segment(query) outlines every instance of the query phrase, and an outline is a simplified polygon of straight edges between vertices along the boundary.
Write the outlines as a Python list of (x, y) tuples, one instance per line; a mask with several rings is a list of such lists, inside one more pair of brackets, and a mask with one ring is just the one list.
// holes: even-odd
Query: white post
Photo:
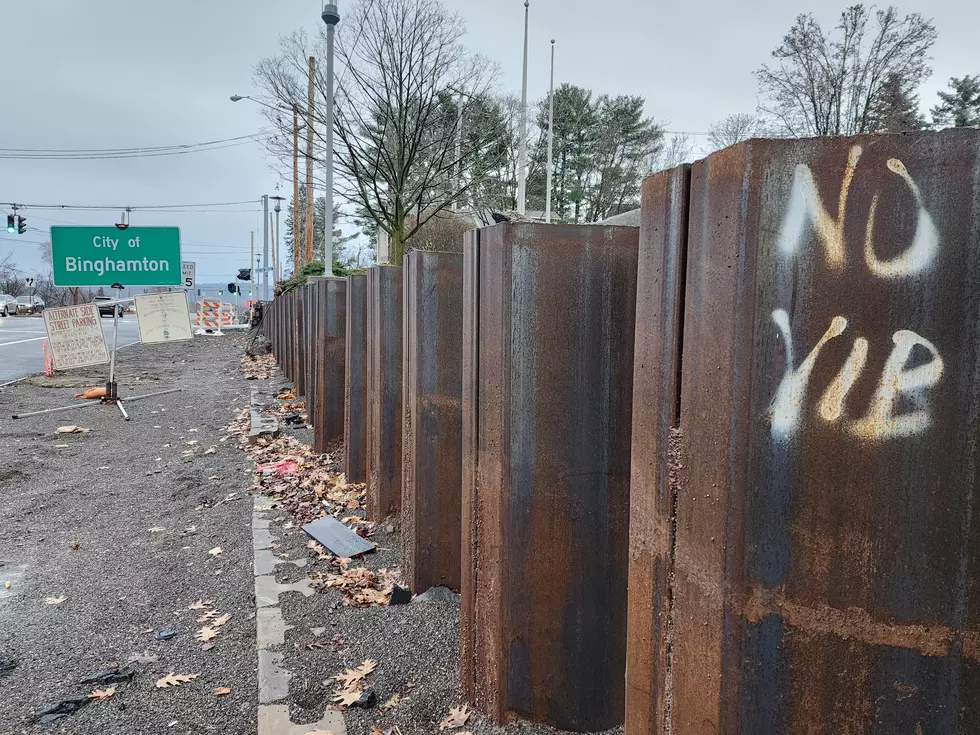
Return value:
[(525, 18), (523, 72), (522, 97), (520, 121), (520, 130), (518, 172), (517, 212), (521, 215), (526, 214), (526, 180), (527, 158), (527, 88), (528, 66), (528, 41), (529, 19), (529, 0), (525, 0)]
[(546, 208), (545, 219), (546, 223), (551, 223), (552, 215), (552, 193), (553, 159), (554, 121), (554, 71), (555, 49), (555, 39), (551, 39), (551, 76), (549, 98), (549, 119), (548, 138), (547, 161), (546, 184)]
[[(268, 195), (262, 195), (263, 211), (263, 268), (267, 269), (269, 265), (269, 249), (270, 239), (269, 226), (270, 222), (269, 217), (269, 199)], [(262, 276), (262, 300), (269, 301), (269, 274), (268, 270), (264, 270)]]

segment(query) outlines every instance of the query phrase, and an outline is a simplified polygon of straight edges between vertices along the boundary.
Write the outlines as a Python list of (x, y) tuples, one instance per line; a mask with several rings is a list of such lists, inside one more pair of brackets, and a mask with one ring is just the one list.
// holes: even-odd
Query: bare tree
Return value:
[(26, 293), (26, 282), (20, 271), (16, 268), (16, 264), (13, 260), (12, 254), (9, 254), (0, 259), (0, 294), (4, 294), (16, 297)]
[[(487, 142), (461, 134), (460, 122), (473, 102), (486, 96), (497, 75), (496, 65), (467, 53), (461, 42), (466, 29), (458, 15), (448, 12), (439, 0), (358, 0), (347, 14), (338, 34), (335, 111), (337, 192), (373, 220), (390, 237), (392, 262), (399, 265), (411, 237), (431, 218), (460, 198), (472, 184), (462, 173), (479, 154)], [(306, 108), (307, 40), (299, 33), (283, 40), (281, 54), (263, 61), (256, 68), (256, 81), (281, 106)], [(280, 114), (271, 111), (270, 116), (283, 137), (287, 130)], [(313, 52), (323, 56), (324, 30)], [(320, 75), (315, 82), (323, 98), (326, 80)], [(315, 128), (323, 128), (322, 113), (315, 115)]]
[(735, 113), (727, 116), (718, 122), (708, 126), (708, 139), (713, 148), (720, 149), (734, 145), (748, 139), (762, 134), (762, 129), (759, 118), (755, 115), (744, 113)]
[(694, 144), (689, 136), (681, 134), (672, 134), (665, 145), (647, 159), (647, 173), (654, 173), (671, 169), (683, 163), (690, 162), (694, 156)]
[[(849, 135), (875, 131), (874, 103), (880, 98), (885, 81), (894, 75), (908, 89), (914, 91), (931, 72), (928, 53), (938, 36), (933, 23), (916, 12), (901, 18), (893, 5), (883, 10), (854, 4), (843, 12), (832, 37), (826, 35), (811, 14), (801, 15), (772, 55), (776, 62), (775, 66), (763, 65), (756, 73), (760, 90), (760, 110), (781, 132), (793, 136), (822, 135)], [(873, 15), (876, 28), (868, 28)]]

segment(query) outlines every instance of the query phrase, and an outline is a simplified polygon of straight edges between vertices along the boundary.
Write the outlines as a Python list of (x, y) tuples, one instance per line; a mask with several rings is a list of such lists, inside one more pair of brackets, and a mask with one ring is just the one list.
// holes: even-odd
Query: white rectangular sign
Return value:
[(193, 334), (186, 296), (184, 292), (157, 293), (143, 294), (134, 297), (141, 342), (146, 343), (157, 343), (193, 339)]
[(182, 278), (183, 288), (188, 289), (192, 289), (195, 287), (196, 279), (196, 262), (182, 261), (181, 264)]
[(97, 304), (83, 304), (78, 306), (45, 309), (42, 313), (48, 340), (48, 344), (53, 356), (53, 368), (58, 369), (67, 369), (109, 363), (109, 353), (105, 340)]

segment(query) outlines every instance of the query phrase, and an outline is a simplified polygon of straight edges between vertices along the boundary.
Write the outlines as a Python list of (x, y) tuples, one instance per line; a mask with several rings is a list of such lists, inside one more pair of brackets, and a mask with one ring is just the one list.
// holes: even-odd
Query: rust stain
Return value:
[[(742, 616), (751, 623), (760, 623), (767, 615), (778, 615), (797, 630), (810, 635), (832, 635), (844, 640), (913, 650), (925, 656), (941, 657), (948, 656), (957, 634), (948, 626), (900, 625), (876, 620), (865, 610), (853, 606), (842, 610), (826, 605), (811, 607), (788, 600), (780, 589), (766, 589), (756, 586), (743, 607)], [(964, 657), (980, 661), (980, 632), (963, 632)]]

